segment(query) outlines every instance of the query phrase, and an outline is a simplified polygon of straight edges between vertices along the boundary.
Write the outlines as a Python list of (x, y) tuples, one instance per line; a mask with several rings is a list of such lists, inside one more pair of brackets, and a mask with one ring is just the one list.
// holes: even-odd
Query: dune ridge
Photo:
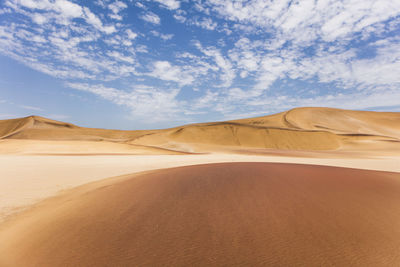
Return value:
[(367, 171), (344, 168), (275, 163), (227, 163), (223, 164), (199, 165), (168, 169), (104, 180), (77, 188), (55, 198), (46, 200), (30, 210), (19, 215), (0, 228), (0, 266), (6, 266), (219, 266), (223, 265), (272, 266), (394, 266), (400, 261), (400, 182), (398, 173)]
[[(129, 131), (86, 128), (71, 124), (34, 116), (18, 119), (0, 121), (0, 140), (9, 140), (84, 141), (91, 142), (92, 147), (88, 151), (96, 152), (96, 148), (99, 144), (108, 143), (118, 144), (114, 149), (115, 153), (122, 153), (145, 147), (151, 147), (151, 152), (158, 148), (158, 153), (162, 154), (171, 151), (190, 153), (202, 153), (227, 151), (231, 153), (238, 149), (271, 149), (335, 151), (391, 151), (395, 153), (400, 151), (400, 112), (385, 112), (357, 111), (328, 108), (296, 108), (285, 112), (254, 118), (217, 122), (192, 124), (161, 130), (135, 130)], [(54, 143), (49, 143), (49, 151)]]
[(6, 120), (0, 121), (0, 130), (1, 128), (0, 137), (2, 139), (19, 139), (42, 140), (76, 140), (99, 141), (108, 141), (121, 142), (126, 141), (138, 135), (142, 135), (152, 131), (144, 131), (138, 130), (134, 131), (114, 130), (81, 127), (68, 123), (49, 119), (38, 116), (30, 116), (25, 118)]

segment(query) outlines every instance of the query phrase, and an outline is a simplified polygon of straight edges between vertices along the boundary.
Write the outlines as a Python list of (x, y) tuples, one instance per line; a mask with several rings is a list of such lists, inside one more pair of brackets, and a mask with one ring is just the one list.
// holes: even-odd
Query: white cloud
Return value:
[(268, 89), (277, 79), (287, 77), (289, 72), (297, 67), (291, 60), (286, 58), (284, 59), (280, 57), (274, 56), (267, 56), (262, 59), (260, 64), (260, 68), (258, 72), (257, 83), (254, 87), (254, 94), (257, 95), (261, 94), (263, 91)]
[(152, 72), (147, 75), (152, 76), (162, 80), (175, 82), (181, 85), (182, 86), (190, 84), (194, 81), (194, 78), (189, 74), (182, 70), (181, 67), (171, 65), (171, 63), (167, 61), (156, 61), (155, 63), (154, 61)]
[(19, 107), (24, 109), (36, 111), (43, 111), (43, 109), (38, 107), (26, 105), (19, 105)]
[(171, 9), (169, 10), (174, 10), (179, 8), (180, 6), (180, 2), (177, 0), (153, 0), (159, 3), (166, 8)]
[(229, 56), (232, 60), (232, 61), (236, 63), (238, 68), (243, 70), (241, 76), (247, 77), (248, 72), (253, 72), (258, 70), (261, 59), (261, 57), (259, 53), (259, 49), (262, 44), (258, 44), (258, 42), (252, 42), (247, 38), (241, 38), (235, 43), (235, 47), (229, 51)]
[(128, 7), (124, 2), (118, 1), (116, 1), (108, 5), (108, 7), (112, 12), (112, 14), (109, 14), (110, 17), (117, 20), (122, 20), (122, 16), (118, 14), (122, 11), (122, 10)]
[(179, 119), (181, 113), (184, 108), (185, 103), (177, 100), (176, 97), (180, 90), (178, 89), (167, 89), (161, 90), (153, 87), (142, 85), (137, 85), (130, 91), (123, 91), (111, 87), (107, 87), (101, 84), (92, 85), (85, 83), (67, 83), (66, 86), (79, 90), (89, 92), (99, 96), (116, 104), (127, 107), (130, 109), (135, 118), (140, 119), (144, 122), (148, 122), (149, 118), (152, 123), (171, 120), (172, 118), (175, 120)]
[(220, 78), (223, 82), (220, 86), (224, 87), (228, 87), (231, 86), (236, 75), (235, 71), (229, 59), (223, 56), (219, 50), (214, 47), (203, 48), (200, 42), (196, 42), (195, 44), (198, 49), (204, 54), (209, 57), (211, 57), (214, 61), (216, 65), (221, 71)]
[(47, 18), (44, 16), (40, 14), (36, 13), (32, 16), (32, 20), (36, 23), (39, 24), (43, 24), (47, 22)]
[(104, 26), (102, 22), (95, 14), (91, 12), (89, 8), (81, 6), (68, 0), (57, 0), (53, 1), (43, 0), (10, 0), (5, 3), (17, 12), (31, 16), (33, 21), (38, 24), (43, 24), (48, 22), (51, 20), (55, 20), (58, 24), (65, 25), (69, 25), (73, 19), (82, 18), (89, 24), (99, 30), (108, 34), (115, 32), (116, 30), (113, 25)]
[(182, 23), (184, 23), (186, 21), (186, 17), (182, 15), (176, 14), (174, 14), (173, 17), (178, 21)]
[(131, 56), (126, 56), (121, 53), (116, 51), (114, 51), (110, 52), (112, 51), (108, 52), (107, 51), (107, 55), (116, 59), (120, 61), (122, 61), (127, 62), (133, 64), (134, 62), (134, 58)]
[(146, 9), (146, 7), (143, 3), (136, 1), (133, 3), (138, 7), (144, 9)]
[(181, 9), (177, 9), (173, 15), (174, 18), (178, 21), (182, 23), (183, 23), (188, 19), (186, 18), (187, 12)]
[(108, 5), (109, 9), (115, 14), (119, 13), (119, 12), (128, 7), (124, 2), (118, 1), (116, 1)]
[(39, 0), (35, 1), (31, 0), (11, 0), (6, 2), (7, 5), (13, 8), (17, 8), (20, 7), (37, 10), (48, 11), (57, 13), (60, 17), (68, 20), (69, 19), (81, 17), (83, 16), (83, 11), (81, 6), (75, 3), (65, 0), (58, 0), (51, 2), (47, 0)]
[(195, 100), (192, 106), (192, 108), (196, 109), (209, 108), (215, 105), (215, 102), (217, 102), (219, 93), (217, 92), (213, 92), (209, 90), (207, 90), (206, 94), (199, 98)]
[(56, 0), (54, 3), (55, 8), (53, 8), (62, 14), (67, 17), (73, 17), (71, 18), (81, 17), (82, 15), (82, 7), (77, 4), (74, 3), (66, 0)]
[(132, 31), (133, 30), (127, 29), (126, 32), (128, 38), (132, 40), (136, 38), (137, 36), (137, 34)]
[(234, 1), (228, 0), (207, 0), (205, 4), (227, 19), (233, 21), (250, 24), (256, 27), (261, 27), (270, 32), (277, 34), (277, 37), (293, 41), (300, 44), (305, 43), (321, 38), (325, 41), (333, 41), (339, 38), (344, 38), (355, 33), (360, 32), (377, 22), (385, 21), (399, 15), (400, 5), (400, 1), (384, 0), (379, 1), (369, 0), (363, 1), (362, 4), (359, 0), (339, 1), (315, 1), (311, 0), (297, 1), (281, 0), (283, 1), (263, 0), (255, 0), (251, 1), (243, 0)]
[(161, 21), (159, 16), (154, 13), (150, 11), (147, 12), (141, 16), (141, 19), (150, 23), (156, 24), (160, 24), (160, 20)]
[(164, 40), (165, 41), (172, 39), (174, 36), (174, 34), (164, 34), (157, 31), (153, 31), (155, 30), (149, 32), (151, 33), (151, 34)]
[(196, 19), (190, 23), (196, 26), (200, 27), (204, 29), (211, 30), (215, 30), (217, 27), (218, 26), (216, 22), (215, 22), (210, 18), (204, 18), (200, 20)]
[(104, 26), (100, 19), (93, 13), (87, 8), (85, 7), (84, 6), (83, 10), (85, 14), (85, 18), (88, 23), (92, 25), (99, 30), (107, 34), (110, 34), (116, 32), (116, 30), (114, 26), (112, 25), (108, 26)]
[[(0, 52), (34, 69), (53, 76), (64, 79), (87, 79), (110, 80), (128, 76), (135, 72), (135, 52), (132, 46), (132, 40), (138, 35), (131, 30), (121, 24), (111, 25), (104, 25), (100, 18), (87, 8), (68, 1), (59, 1), (49, 2), (44, 0), (40, 1), (21, 1), (9, 0), (6, 4), (11, 6), (14, 12), (31, 19), (36, 20), (37, 24), (30, 24), (15, 22), (9, 24), (5, 21), (0, 24)], [(103, 45), (107, 45), (107, 53), (101, 52)], [(73, 20), (77, 16), (87, 22), (87, 25), (80, 20)], [(66, 17), (69, 22), (65, 25)]]
[(352, 61), (350, 65), (352, 70), (353, 77), (356, 82), (369, 85), (380, 84), (398, 84), (400, 87), (400, 43), (396, 41), (377, 48), (376, 57), (369, 59), (358, 59)]

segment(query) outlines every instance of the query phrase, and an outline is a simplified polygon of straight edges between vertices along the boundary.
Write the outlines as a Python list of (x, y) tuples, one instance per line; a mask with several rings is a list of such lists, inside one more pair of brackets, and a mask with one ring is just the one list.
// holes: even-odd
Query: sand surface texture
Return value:
[(44, 201), (27, 211), (20, 214), (0, 227), (0, 266), (239, 266), (397, 266), (400, 260), (400, 175), (395, 173), (306, 165), (274, 163), (227, 163), (221, 164), (199, 165), (168, 169), (104, 180), (79, 187)]

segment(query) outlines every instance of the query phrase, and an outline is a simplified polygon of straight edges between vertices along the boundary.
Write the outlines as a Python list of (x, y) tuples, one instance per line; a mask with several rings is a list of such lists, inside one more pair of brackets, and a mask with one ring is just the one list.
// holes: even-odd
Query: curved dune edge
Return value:
[(0, 230), (0, 266), (157, 266), (262, 265), (285, 266), (393, 266), (400, 261), (400, 178), (398, 173), (359, 170), (343, 168), (277, 163), (222, 163), (174, 168), (104, 180), (71, 190), (62, 195), (42, 202), (30, 210), (5, 223)]

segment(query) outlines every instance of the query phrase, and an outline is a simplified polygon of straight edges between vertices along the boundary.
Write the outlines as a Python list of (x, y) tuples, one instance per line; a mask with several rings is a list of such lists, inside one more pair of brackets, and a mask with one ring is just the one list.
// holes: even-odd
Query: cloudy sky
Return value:
[(36, 114), (85, 126), (128, 129), (159, 128), (194, 122), (223, 120), (264, 115), (300, 106), (324, 106), (363, 110), (400, 111), (400, 1), (386, 0), (303, 0), (299, 1), (281, 0), (132, 0), (124, 1), (102, 0), (87, 1), (69, 0), (1, 0), (0, 5), (0, 119)]

